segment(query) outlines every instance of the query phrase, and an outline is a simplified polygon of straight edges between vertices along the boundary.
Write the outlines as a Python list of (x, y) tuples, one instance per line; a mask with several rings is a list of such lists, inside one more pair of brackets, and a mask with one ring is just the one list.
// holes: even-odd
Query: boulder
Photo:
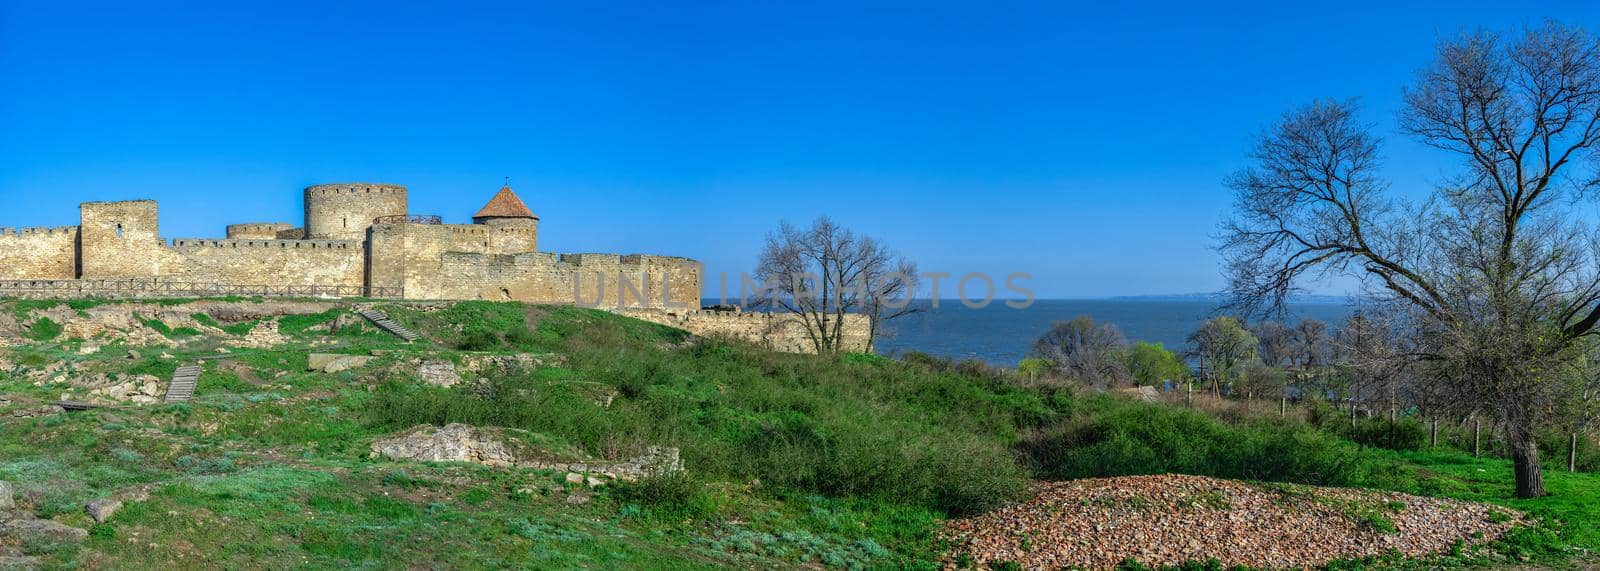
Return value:
[(80, 542), (87, 537), (87, 531), (83, 529), (60, 524), (52, 520), (38, 519), (17, 519), (0, 522), (0, 536), (9, 536), (24, 544), (45, 543), (52, 543), (56, 544)]
[(460, 382), (461, 378), (457, 371), (454, 363), (449, 360), (439, 359), (441, 360), (423, 360), (418, 366), (416, 372), (419, 378), (426, 383), (434, 386), (447, 387), (454, 386)]
[(516, 462), (516, 458), (503, 443), (487, 433), (465, 424), (451, 424), (441, 428), (420, 426), (405, 434), (393, 438), (376, 441), (371, 446), (373, 456), (404, 460), (443, 462), (467, 462), (499, 467), (513, 466)]
[(123, 505), (122, 501), (114, 498), (105, 498), (90, 502), (85, 509), (86, 513), (97, 523), (104, 523), (112, 517)]
[(37, 559), (37, 558), (25, 556), (0, 556), (0, 571), (27, 570), (31, 571), (42, 568)]
[(9, 510), (15, 508), (14, 491), (10, 483), (5, 481), (0, 481), (0, 510)]

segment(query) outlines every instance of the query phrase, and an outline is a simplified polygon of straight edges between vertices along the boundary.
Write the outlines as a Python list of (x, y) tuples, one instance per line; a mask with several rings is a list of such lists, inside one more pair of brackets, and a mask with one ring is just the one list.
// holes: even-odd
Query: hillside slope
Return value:
[[(1223, 422), (1168, 407), (1076, 394), (1068, 385), (1022, 382), (1004, 371), (913, 356), (897, 361), (863, 354), (829, 358), (771, 353), (598, 311), (484, 302), (395, 304), (233, 299), (136, 302), (2, 302), (0, 311), (0, 478), (15, 489), (16, 506), (0, 512), (0, 567), (381, 567), (692, 568), (737, 567), (938, 568), (949, 546), (940, 533), (947, 518), (980, 515), (1028, 498), (1035, 479), (1177, 472), (1243, 479), (1379, 488), (1492, 500), (1482, 468), (1506, 469), (1495, 461), (1399, 455), (1360, 447), (1310, 426)], [(1599, 543), (1567, 522), (1592, 521), (1594, 508), (1563, 502), (1517, 504), (1541, 521), (1460, 562), (1566, 556)], [(202, 367), (192, 401), (164, 403), (169, 380), (180, 364)], [(423, 336), (412, 344), (377, 329), (354, 311), (375, 308)], [(1592, 475), (1552, 475), (1552, 490), (1598, 488)]]

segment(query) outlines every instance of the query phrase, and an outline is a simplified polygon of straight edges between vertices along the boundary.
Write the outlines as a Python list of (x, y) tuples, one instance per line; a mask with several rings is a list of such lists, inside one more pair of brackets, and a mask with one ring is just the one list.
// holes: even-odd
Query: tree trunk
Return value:
[(1507, 437), (1511, 452), (1515, 474), (1516, 498), (1535, 498), (1547, 495), (1545, 489), (1539, 462), (1537, 442), (1534, 437), (1532, 427), (1519, 426), (1520, 423), (1514, 420), (1507, 420)]
[(1576, 472), (1577, 440), (1578, 436), (1577, 433), (1571, 433), (1569, 437), (1569, 443), (1568, 466), (1569, 472)]
[(1432, 418), (1430, 430), (1430, 448), (1437, 448), (1438, 436), (1438, 418), (1436, 416)]

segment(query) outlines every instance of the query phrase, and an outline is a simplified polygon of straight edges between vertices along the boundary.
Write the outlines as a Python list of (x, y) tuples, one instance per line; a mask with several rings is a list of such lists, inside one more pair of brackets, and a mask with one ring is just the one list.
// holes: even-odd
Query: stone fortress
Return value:
[[(179, 238), (168, 241), (160, 236), (157, 202), (149, 200), (81, 203), (78, 227), (0, 229), (0, 297), (140, 297), (228, 295), (364, 297), (406, 300), (498, 300), (593, 306), (681, 328), (697, 334), (724, 334), (756, 340), (778, 350), (805, 352), (810, 346), (803, 329), (790, 317), (763, 313), (701, 309), (703, 265), (689, 258), (639, 254), (557, 254), (537, 251), (539, 219), (508, 186), (501, 188), (467, 224), (446, 224), (438, 217), (409, 214), (407, 188), (393, 183), (320, 184), (304, 189), (304, 224), (284, 222), (255, 222), (227, 225), (225, 238)], [(866, 318), (846, 322), (852, 347), (868, 348)]]

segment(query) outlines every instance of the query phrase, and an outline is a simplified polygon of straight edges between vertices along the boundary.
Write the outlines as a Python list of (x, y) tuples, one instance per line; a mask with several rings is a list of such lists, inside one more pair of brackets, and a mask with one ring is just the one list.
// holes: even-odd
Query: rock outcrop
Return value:
[(544, 470), (563, 471), (578, 475), (580, 483), (590, 477), (629, 481), (650, 476), (682, 471), (684, 467), (677, 448), (651, 446), (640, 456), (625, 462), (611, 462), (592, 460), (571, 461), (544, 457), (538, 451), (510, 445), (495, 429), (482, 429), (463, 424), (451, 424), (441, 428), (423, 425), (391, 438), (378, 440), (371, 445), (372, 456), (401, 460), (444, 462), (465, 462), (497, 467), (515, 467)]
[(412, 429), (409, 433), (393, 438), (377, 441), (372, 444), (373, 455), (404, 460), (442, 462), (467, 462), (499, 467), (514, 466), (517, 459), (507, 449), (504, 443), (487, 433), (465, 424), (451, 424), (441, 428), (423, 426)]
[(308, 356), (308, 370), (330, 373), (335, 373), (364, 366), (374, 359), (374, 356), (314, 353)]

